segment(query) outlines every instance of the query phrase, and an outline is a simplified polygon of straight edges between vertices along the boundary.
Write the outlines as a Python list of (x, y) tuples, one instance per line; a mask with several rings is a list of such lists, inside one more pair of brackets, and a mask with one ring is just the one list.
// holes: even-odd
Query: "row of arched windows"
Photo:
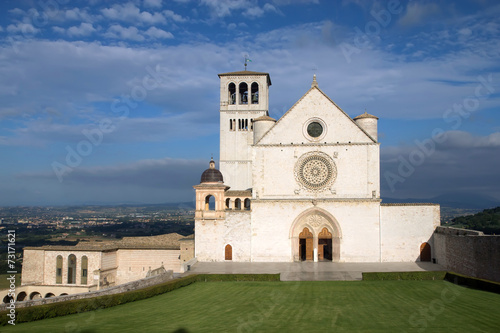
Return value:
[[(75, 255), (72, 254), (68, 256), (67, 263), (67, 284), (76, 284), (77, 266), (77, 259)], [(86, 255), (81, 258), (80, 273), (79, 271), (80, 277), (80, 284), (87, 284), (88, 270), (88, 259)], [(56, 284), (63, 284), (63, 257), (59, 254), (56, 259)]]
[(250, 93), (247, 82), (241, 82), (237, 87), (235, 83), (231, 82), (228, 86), (229, 102), (230, 105), (241, 104), (245, 105), (250, 103), (253, 104), (259, 104), (259, 86), (257, 82), (253, 82), (250, 87)]
[(252, 131), (253, 129), (253, 119), (229, 119), (229, 130), (232, 131), (237, 131), (235, 130), (242, 131)]
[[(251, 202), (250, 198), (243, 199), (237, 198), (233, 200), (230, 198), (226, 198), (225, 203), (225, 208), (231, 210), (250, 210), (251, 206)], [(205, 198), (205, 206), (204, 210), (208, 211), (211, 210), (215, 210), (215, 197), (209, 194)]]
[(247, 198), (243, 200), (239, 198), (234, 199), (234, 201), (229, 198), (227, 198), (225, 202), (226, 208), (226, 209), (243, 210), (250, 210), (251, 206), (251, 202), (249, 198)]

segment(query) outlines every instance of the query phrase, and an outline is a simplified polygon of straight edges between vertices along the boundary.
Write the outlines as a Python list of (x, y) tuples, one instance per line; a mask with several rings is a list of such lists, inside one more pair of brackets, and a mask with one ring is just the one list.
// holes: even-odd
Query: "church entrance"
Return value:
[(296, 217), (290, 228), (291, 254), (294, 261), (321, 261), (340, 262), (341, 258), (341, 254), (340, 250), (342, 235), (340, 227), (335, 218), (327, 211), (317, 207), (313, 207), (303, 212)]
[(301, 233), (299, 235), (299, 249), (300, 259), (301, 261), (308, 260), (313, 260), (314, 258), (313, 254), (314, 252), (313, 239), (314, 241), (313, 235), (307, 227), (305, 227)]
[(318, 235), (318, 260), (321, 261), (331, 261), (332, 259), (332, 235), (328, 230), (327, 228), (323, 228), (319, 234)]

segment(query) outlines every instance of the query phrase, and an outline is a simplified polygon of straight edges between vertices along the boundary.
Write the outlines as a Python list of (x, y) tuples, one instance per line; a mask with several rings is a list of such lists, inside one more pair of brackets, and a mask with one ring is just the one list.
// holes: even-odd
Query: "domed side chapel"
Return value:
[(220, 74), (220, 153), (219, 172), (213, 159), (196, 187), (195, 240), (195, 256), (199, 262), (219, 261), (256, 262), (328, 261), (339, 262), (399, 262), (430, 261), (434, 254), (433, 233), (440, 222), (439, 204), (382, 204), (380, 197), (380, 145), (377, 138), (377, 126), (378, 118), (366, 112), (352, 119), (319, 88), (315, 75), (310, 89), (277, 121), (269, 116), (269, 89), (271, 82), (269, 73), (245, 71)]

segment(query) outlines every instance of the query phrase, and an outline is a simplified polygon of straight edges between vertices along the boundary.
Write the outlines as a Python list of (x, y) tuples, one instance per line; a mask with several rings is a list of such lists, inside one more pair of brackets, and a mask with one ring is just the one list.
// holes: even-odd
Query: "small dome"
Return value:
[(261, 116), (257, 118), (256, 117), (253, 121), (254, 123), (258, 121), (272, 121), (276, 122), (277, 121), (273, 118), (269, 116), (265, 115), (266, 116)]
[(219, 170), (215, 169), (215, 163), (212, 158), (209, 165), (210, 165), (209, 169), (206, 169), (202, 174), (201, 179), (201, 183), (214, 182), (223, 182), (223, 178), (222, 174)]
[(379, 118), (373, 115), (369, 114), (365, 111), (364, 113), (354, 118), (353, 120), (364, 119), (369, 118), (376, 119), (378, 120)]

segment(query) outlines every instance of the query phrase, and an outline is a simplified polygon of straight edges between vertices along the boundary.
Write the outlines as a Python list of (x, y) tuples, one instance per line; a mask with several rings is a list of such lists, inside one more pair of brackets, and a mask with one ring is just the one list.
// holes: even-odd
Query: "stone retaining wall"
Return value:
[[(53, 303), (65, 301), (89, 298), (106, 295), (116, 294), (138, 289), (144, 288), (165, 282), (173, 279), (173, 271), (169, 270), (163, 274), (157, 275), (134, 281), (98, 291), (93, 291), (84, 293), (61, 296), (18, 302), (16, 302), (16, 308), (20, 308)], [(0, 307), (0, 311), (5, 311), (8, 304), (2, 304)]]
[(448, 227), (437, 227), (434, 236), (435, 256), (437, 263), (449, 270), (460, 274), (493, 281), (500, 282), (500, 236), (484, 235), (482, 232)]

